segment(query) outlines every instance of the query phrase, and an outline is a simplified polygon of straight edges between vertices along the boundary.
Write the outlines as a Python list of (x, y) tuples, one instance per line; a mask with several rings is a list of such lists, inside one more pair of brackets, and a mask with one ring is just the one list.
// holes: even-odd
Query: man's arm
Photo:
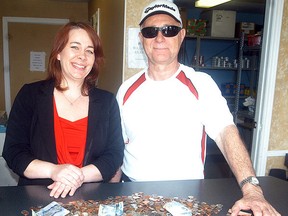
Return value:
[[(219, 148), (223, 154), (227, 161), (229, 165), (237, 180), (238, 184), (246, 178), (251, 176), (255, 176), (255, 174), (249, 154), (241, 138), (238, 130), (235, 125), (231, 125), (224, 128), (215, 140)], [(240, 210), (247, 210), (251, 209), (255, 215), (275, 215), (279, 216), (280, 215), (265, 199), (261, 187), (249, 183), (245, 183), (241, 189), (242, 190), (243, 198), (236, 202), (232, 208), (232, 212), (231, 216), (237, 216)]]
[(239, 184), (243, 179), (244, 179), (250, 176), (255, 176), (255, 171), (254, 171), (250, 157), (245, 145), (242, 140), (238, 131), (237, 127), (235, 125), (231, 125), (224, 128), (215, 140), (219, 148), (224, 156), (236, 178)]

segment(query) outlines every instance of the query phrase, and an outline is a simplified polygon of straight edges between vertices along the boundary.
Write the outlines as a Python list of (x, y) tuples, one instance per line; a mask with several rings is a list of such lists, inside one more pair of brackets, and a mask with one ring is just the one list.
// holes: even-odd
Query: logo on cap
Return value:
[(147, 13), (151, 10), (154, 10), (156, 8), (162, 8), (160, 7), (164, 8), (169, 9), (173, 11), (175, 11), (175, 8), (169, 6), (165, 4), (159, 4), (161, 5), (157, 4), (155, 6), (146, 8), (145, 12), (143, 13)]

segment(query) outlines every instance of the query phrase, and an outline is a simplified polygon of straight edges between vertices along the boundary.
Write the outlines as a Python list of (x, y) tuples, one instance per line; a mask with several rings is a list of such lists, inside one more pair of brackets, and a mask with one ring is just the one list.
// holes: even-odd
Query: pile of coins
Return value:
[[(66, 204), (60, 203), (60, 205), (71, 212), (67, 216), (98, 216), (99, 205), (113, 205), (117, 203), (123, 202), (124, 208), (124, 216), (142, 216), (146, 215), (153, 216), (172, 216), (167, 210), (163, 208), (164, 204), (169, 202), (174, 201), (178, 202), (184, 205), (192, 211), (192, 215), (203, 216), (211, 216), (218, 213), (223, 209), (221, 204), (210, 205), (204, 202), (199, 202), (194, 196), (189, 196), (185, 199), (176, 197), (172, 198), (166, 198), (162, 196), (152, 195), (146, 195), (141, 192), (135, 193), (130, 196), (122, 196), (110, 197), (104, 200), (79, 200), (70, 202)], [(39, 206), (37, 207), (31, 207), (35, 212), (39, 211), (43, 207)]]

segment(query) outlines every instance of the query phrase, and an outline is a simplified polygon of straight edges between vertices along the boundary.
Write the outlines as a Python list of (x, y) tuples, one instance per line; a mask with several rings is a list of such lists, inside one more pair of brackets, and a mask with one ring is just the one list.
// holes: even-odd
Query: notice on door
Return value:
[(46, 53), (44, 52), (37, 52), (31, 51), (30, 54), (30, 71), (33, 72), (45, 72), (45, 59)]

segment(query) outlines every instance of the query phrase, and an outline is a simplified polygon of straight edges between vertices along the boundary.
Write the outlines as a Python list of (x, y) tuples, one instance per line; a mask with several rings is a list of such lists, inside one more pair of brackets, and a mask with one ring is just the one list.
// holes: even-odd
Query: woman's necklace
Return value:
[(63, 95), (68, 102), (69, 102), (72, 107), (76, 101), (83, 95), (81, 93), (77, 98), (72, 101), (68, 98), (67, 97), (64, 93), (63, 91)]

